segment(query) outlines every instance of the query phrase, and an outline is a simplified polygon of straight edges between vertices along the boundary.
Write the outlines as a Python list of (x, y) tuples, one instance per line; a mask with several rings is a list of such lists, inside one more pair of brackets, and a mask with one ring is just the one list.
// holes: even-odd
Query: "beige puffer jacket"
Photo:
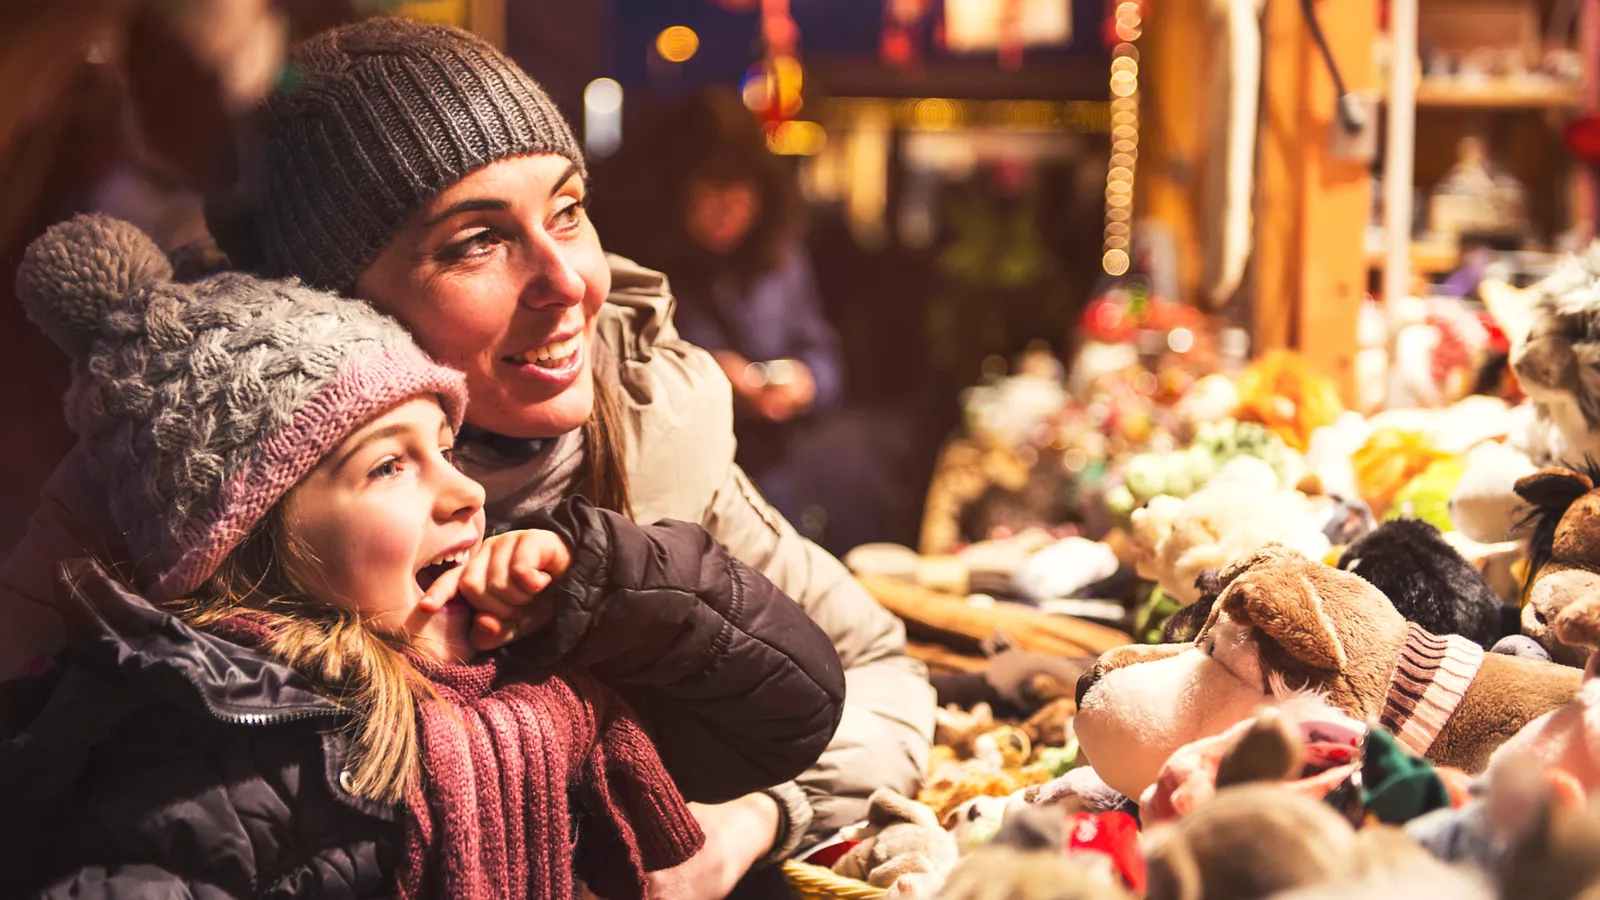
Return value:
[[(934, 695), (921, 665), (907, 656), (903, 626), (866, 593), (837, 559), (802, 537), (763, 499), (733, 460), (732, 397), (726, 378), (708, 353), (681, 340), (671, 322), (673, 303), (664, 275), (612, 256), (613, 290), (598, 327), (615, 360), (627, 435), (629, 482), (637, 520), (647, 523), (669, 518), (699, 523), (742, 561), (761, 572), (798, 603), (831, 638), (846, 670), (847, 699), (839, 730), (819, 762), (793, 783), (771, 790), (785, 812), (786, 828), (772, 857), (783, 858), (816, 838), (865, 818), (869, 793), (880, 786), (913, 792), (925, 767), (933, 729)], [(111, 518), (81, 446), (72, 450), (45, 486), (27, 534), (0, 568), (0, 679), (11, 677), (33, 656), (54, 651), (63, 644), (62, 624), (52, 608), (55, 563), (80, 555), (117, 560), (124, 552), (105, 526)], [(497, 503), (495, 484), (486, 484), (492, 514)]]

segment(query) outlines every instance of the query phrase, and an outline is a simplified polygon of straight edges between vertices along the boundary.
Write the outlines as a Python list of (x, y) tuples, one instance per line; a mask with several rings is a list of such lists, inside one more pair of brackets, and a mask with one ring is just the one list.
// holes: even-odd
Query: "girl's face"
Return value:
[(551, 437), (571, 431), (587, 420), (593, 405), (592, 362), (597, 314), (610, 291), (610, 269), (584, 207), (585, 186), (574, 165), (563, 156), (544, 154), (507, 158), (475, 171), (434, 197), (358, 278), (355, 293), (403, 322), (430, 356), (465, 373), (471, 400), (467, 419), (476, 426), (512, 437)]
[(468, 661), (475, 652), (467, 640), (475, 610), (457, 598), (432, 614), (418, 607), (427, 583), (453, 564), (458, 564), (482, 542), (485, 524), (483, 489), (454, 466), (449, 458), (455, 440), (443, 410), (432, 396), (422, 396), (398, 404), (351, 434), (289, 493), (284, 523), (305, 550), (303, 561), (291, 565), (291, 574), (320, 600), (356, 610), (378, 632), (410, 635), (419, 648), (442, 660)]

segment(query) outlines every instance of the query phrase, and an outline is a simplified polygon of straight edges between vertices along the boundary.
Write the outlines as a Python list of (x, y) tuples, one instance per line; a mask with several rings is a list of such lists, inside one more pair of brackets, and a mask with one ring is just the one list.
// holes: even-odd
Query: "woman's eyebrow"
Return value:
[(423, 227), (431, 227), (452, 216), (466, 212), (489, 211), (503, 211), (509, 208), (510, 204), (505, 200), (486, 198), (463, 200), (451, 205), (425, 222)]
[(550, 197), (554, 197), (578, 171), (576, 164), (570, 164), (560, 177), (556, 181), (550, 193)]

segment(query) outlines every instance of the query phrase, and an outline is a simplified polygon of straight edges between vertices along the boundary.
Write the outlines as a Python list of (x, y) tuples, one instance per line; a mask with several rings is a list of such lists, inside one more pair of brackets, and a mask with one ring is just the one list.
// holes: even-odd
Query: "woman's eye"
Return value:
[(445, 249), (445, 257), (452, 259), (469, 259), (483, 256), (490, 251), (495, 244), (499, 243), (499, 238), (493, 230), (484, 228), (448, 245)]
[(560, 227), (569, 228), (578, 225), (582, 217), (582, 211), (585, 205), (585, 200), (580, 199), (573, 202), (557, 211), (555, 215), (556, 222)]

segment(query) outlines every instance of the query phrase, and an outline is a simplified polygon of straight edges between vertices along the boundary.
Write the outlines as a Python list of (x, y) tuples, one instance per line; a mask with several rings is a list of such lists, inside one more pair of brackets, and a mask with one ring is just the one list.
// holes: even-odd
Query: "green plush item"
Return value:
[(1450, 511), (1450, 500), (1466, 471), (1466, 462), (1459, 458), (1449, 458), (1436, 461), (1402, 488), (1397, 495), (1385, 519), (1414, 518), (1427, 522), (1444, 533), (1455, 530)]
[(1358, 823), (1370, 819), (1387, 824), (1400, 826), (1431, 811), (1450, 807), (1449, 792), (1432, 764), (1404, 749), (1393, 736), (1376, 723), (1371, 723), (1365, 740), (1363, 763), (1359, 772), (1326, 795), (1325, 801)]
[(1059, 747), (1045, 747), (1040, 749), (1036, 763), (1048, 770), (1052, 778), (1057, 778), (1072, 770), (1076, 764), (1079, 751), (1079, 745), (1075, 735), (1069, 737), (1065, 746)]
[(1148, 598), (1136, 609), (1132, 634), (1137, 641), (1144, 644), (1159, 644), (1163, 642), (1163, 627), (1169, 617), (1183, 608), (1181, 604), (1158, 586), (1154, 586)]
[(1241, 423), (1231, 419), (1199, 424), (1194, 440), (1188, 448), (1167, 453), (1148, 452), (1136, 454), (1128, 459), (1122, 472), (1132, 506), (1137, 506), (1156, 496), (1165, 495), (1184, 498), (1203, 488), (1230, 460), (1242, 456), (1252, 456), (1267, 462), (1283, 478), (1293, 463), (1294, 455), (1279, 437), (1258, 423)]

